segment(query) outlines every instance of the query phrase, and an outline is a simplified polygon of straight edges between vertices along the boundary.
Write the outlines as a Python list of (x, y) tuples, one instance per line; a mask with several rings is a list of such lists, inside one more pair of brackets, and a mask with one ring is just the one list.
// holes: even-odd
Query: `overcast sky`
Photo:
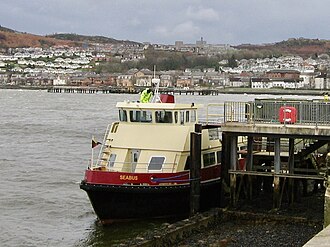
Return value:
[(209, 0), (0, 0), (0, 25), (19, 31), (42, 35), (57, 33), (73, 33), (85, 35), (99, 35), (117, 39), (164, 44), (173, 44), (177, 39), (186, 43), (194, 43), (202, 37), (207, 43), (216, 44), (229, 44), (233, 45), (247, 43), (258, 44), (275, 42), (300, 37), (309, 38), (330, 39), (330, 0), (324, 0)]

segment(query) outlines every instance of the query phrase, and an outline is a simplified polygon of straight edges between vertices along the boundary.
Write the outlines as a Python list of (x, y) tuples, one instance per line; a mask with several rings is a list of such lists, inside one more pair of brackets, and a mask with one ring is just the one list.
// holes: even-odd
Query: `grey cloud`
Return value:
[(207, 22), (218, 21), (219, 19), (219, 15), (217, 11), (215, 9), (211, 8), (197, 7), (197, 8), (190, 6), (187, 10), (187, 14), (188, 18), (189, 18), (200, 21), (209, 21)]
[(146, 41), (157, 43), (173, 44), (175, 40), (182, 40), (186, 43), (194, 42), (202, 36), (210, 43), (227, 43), (232, 44), (273, 42), (295, 37), (330, 39), (327, 26), (330, 21), (328, 11), (330, 4), (329, 0), (316, 0), (312, 1), (298, 0), (216, 0), (183, 0), (179, 1), (173, 0), (93, 0), (0, 0), (0, 25), (20, 31), (38, 34), (46, 34), (58, 32), (69, 32), (90, 35), (102, 35), (119, 39), (128, 39), (142, 42)]

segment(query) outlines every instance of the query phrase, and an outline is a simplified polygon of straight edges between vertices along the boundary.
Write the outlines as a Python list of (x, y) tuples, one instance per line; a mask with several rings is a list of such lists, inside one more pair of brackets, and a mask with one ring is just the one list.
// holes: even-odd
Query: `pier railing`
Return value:
[(199, 117), (199, 121), (202, 123), (209, 124), (223, 123), (225, 115), (224, 114), (224, 103), (209, 103), (206, 107), (206, 116), (203, 116)]
[(303, 101), (293, 100), (287, 101), (266, 99), (264, 100), (256, 100), (253, 102), (225, 102), (224, 107), (224, 117), (223, 122), (237, 122), (256, 123), (279, 124), (296, 124), (317, 126), (320, 125), (330, 125), (330, 102), (320, 101), (313, 101), (301, 100)]

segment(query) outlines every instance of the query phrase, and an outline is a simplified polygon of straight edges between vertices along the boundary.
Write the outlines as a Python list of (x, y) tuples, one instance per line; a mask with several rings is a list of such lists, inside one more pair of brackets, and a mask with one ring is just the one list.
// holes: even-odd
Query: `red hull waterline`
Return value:
[[(143, 174), (86, 170), (85, 179), (80, 183), (80, 188), (86, 191), (96, 214), (99, 220), (104, 224), (108, 224), (117, 221), (151, 218), (185, 217), (189, 216), (190, 206), (190, 190), (189, 175), (187, 171), (179, 173), (171, 174), (162, 173), (154, 174), (145, 173)], [(220, 192), (221, 188), (220, 165), (201, 170), (200, 210), (204, 211), (220, 205)]]

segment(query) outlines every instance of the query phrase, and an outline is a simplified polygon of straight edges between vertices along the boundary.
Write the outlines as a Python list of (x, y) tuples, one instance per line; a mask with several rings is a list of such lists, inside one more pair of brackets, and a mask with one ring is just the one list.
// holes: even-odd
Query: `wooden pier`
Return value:
[[(229, 203), (234, 209), (244, 200), (251, 201), (262, 194), (272, 196), (272, 210), (279, 210), (283, 205), (283, 201), (291, 206), (299, 200), (303, 200), (302, 194), (307, 193), (307, 182), (314, 183), (314, 191), (319, 190), (325, 191), (324, 185), (328, 178), (328, 166), (330, 159), (330, 103), (322, 100), (305, 100), (266, 99), (253, 102), (226, 102), (223, 107), (218, 110), (222, 115), (220, 122), (211, 121), (202, 127), (206, 128), (219, 127), (222, 133), (222, 154), (221, 161), (225, 188), (229, 188), (226, 192), (230, 194)], [(330, 200), (325, 192), (324, 226), (330, 225)]]

